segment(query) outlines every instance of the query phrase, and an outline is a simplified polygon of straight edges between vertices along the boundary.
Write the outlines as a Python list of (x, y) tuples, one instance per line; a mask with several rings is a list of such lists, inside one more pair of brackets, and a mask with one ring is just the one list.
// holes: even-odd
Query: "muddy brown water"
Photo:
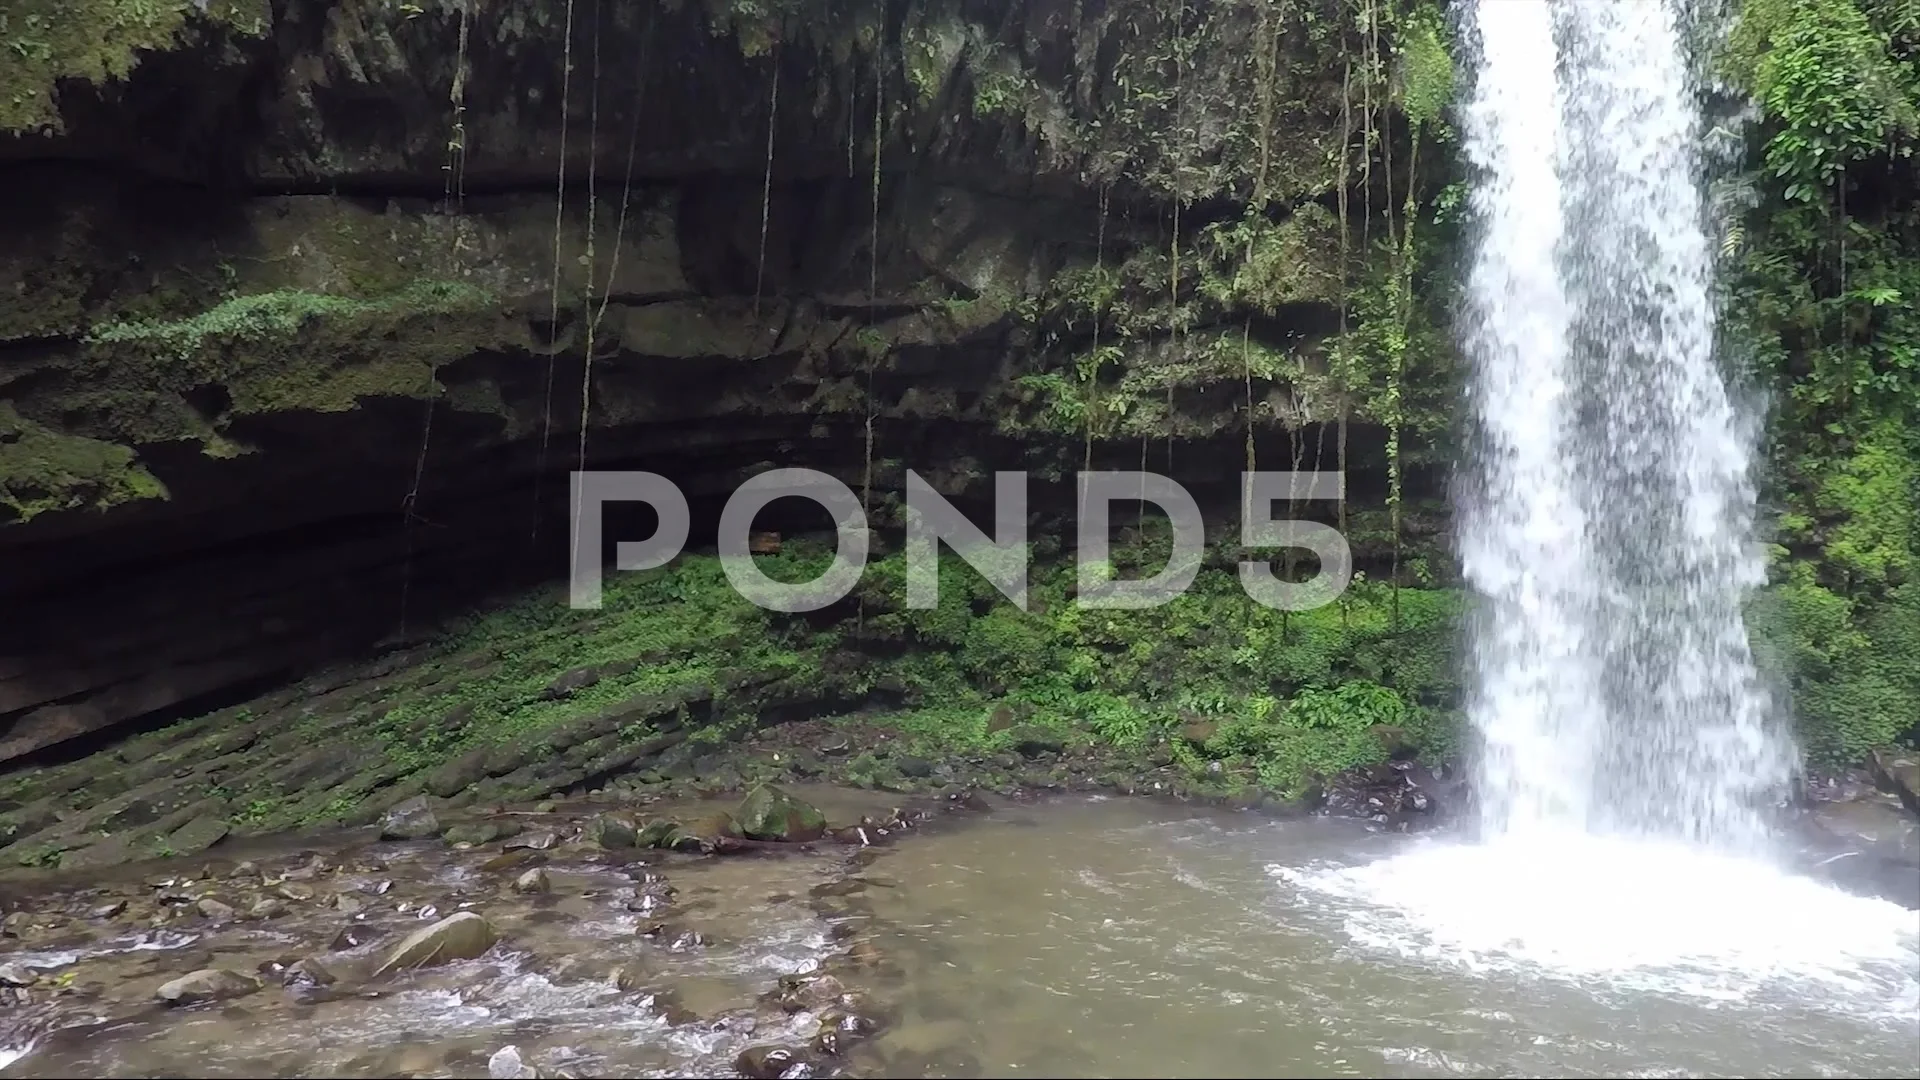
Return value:
[[(525, 867), (482, 869), (501, 845), (454, 852), (437, 843), (369, 843), (364, 835), (223, 852), (210, 877), (189, 876), (199, 863), (153, 864), (37, 896), (30, 909), (67, 915), (60, 925), (0, 941), (0, 966), (31, 969), (37, 982), (0, 1011), (0, 1077), (489, 1076), (489, 1061), (507, 1046), (541, 1076), (730, 1076), (748, 1046), (809, 1047), (824, 1008), (784, 1008), (766, 998), (782, 981), (833, 973), (858, 1010), (886, 1026), (791, 1074), (891, 1076), (1895, 1076), (1920, 1072), (1920, 1009), (1898, 971), (1868, 970), (1850, 990), (1812, 991), (1797, 985), (1715, 997), (1499, 965), (1478, 969), (1370, 937), (1351, 911), (1298, 884), (1295, 875), (1383, 859), (1412, 842), (1332, 821), (1287, 822), (1124, 799), (1076, 799), (946, 816), (884, 846), (706, 858), (605, 853), (565, 841), (540, 854), (552, 891), (529, 897), (510, 888)], [(503, 941), (479, 959), (379, 976), (372, 969), (400, 935), (456, 910), (478, 910), (498, 925)], [(161, 981), (207, 965), (252, 973), (311, 957), (336, 980), (328, 987), (266, 988), (226, 1002), (182, 1008), (151, 1003)], [(278, 918), (211, 922), (195, 906), (208, 893), (244, 911), (255, 895), (291, 897)], [(840, 821), (884, 814), (884, 798), (806, 791)], [(532, 826), (564, 830), (587, 810), (565, 808)], [(241, 856), (258, 863), (259, 876), (228, 877)], [(121, 898), (128, 910), (96, 919), (88, 913)]]

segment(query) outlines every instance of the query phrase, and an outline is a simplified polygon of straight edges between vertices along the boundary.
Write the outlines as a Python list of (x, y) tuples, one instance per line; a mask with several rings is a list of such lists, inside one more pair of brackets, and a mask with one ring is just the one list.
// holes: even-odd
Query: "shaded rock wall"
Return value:
[[(381, 638), (404, 639), (436, 614), (563, 571), (565, 470), (645, 466), (677, 477), (707, 511), (742, 477), (769, 465), (814, 465), (897, 492), (904, 467), (937, 474), (950, 494), (987, 496), (992, 470), (1149, 465), (1204, 486), (1240, 467), (1250, 425), (1263, 461), (1332, 465), (1335, 418), (1348, 418), (1356, 491), (1380, 504), (1386, 465), (1380, 389), (1334, 373), (1326, 342), (1342, 322), (1342, 280), (1377, 276), (1378, 250), (1338, 241), (1339, 180), (1353, 228), (1398, 189), (1385, 165), (1359, 169), (1399, 137), (1390, 120), (1370, 143), (1342, 106), (1354, 34), (1339, 3), (678, 2), (197, 0), (53, 5), (19, 0), (9, 10), (47, 40), (9, 74), (0, 143), (0, 588), (0, 761), (197, 710)], [(1432, 493), (1431, 437), (1407, 440), (1412, 494)], [(1406, 376), (1444, 397), (1444, 357)], [(1269, 267), (1256, 297), (1237, 276), (1243, 263)]]

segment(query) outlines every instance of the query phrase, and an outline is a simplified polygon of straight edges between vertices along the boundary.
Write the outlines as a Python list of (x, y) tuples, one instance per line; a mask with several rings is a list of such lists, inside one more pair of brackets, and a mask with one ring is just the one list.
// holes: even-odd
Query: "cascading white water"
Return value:
[(1482, 815), (1479, 843), (1433, 842), (1361, 867), (1271, 869), (1287, 885), (1348, 904), (1350, 934), (1363, 944), (1480, 969), (1528, 970), (1648, 991), (1748, 998), (1796, 982), (1806, 1002), (1920, 1030), (1920, 951), (1912, 912), (1790, 874), (1769, 860), (1764, 803), (1791, 777), (1792, 745), (1770, 728), (1740, 608), (1764, 568), (1751, 545), (1750, 431), (1715, 367), (1711, 246), (1706, 237), (1700, 133), (1678, 0), (1464, 0), (1473, 88), (1460, 119), (1473, 179), (1476, 243), (1462, 325), (1476, 435), (1458, 499), (1459, 553), (1480, 607), (1470, 629), (1470, 715), (1485, 743), (1475, 783)]
[(1483, 176), (1473, 201), (1480, 227), (1464, 339), (1473, 368), (1472, 407), (1481, 432), (1461, 513), (1463, 571), (1486, 603), (1469, 636), (1477, 689), (1469, 711), (1486, 744), (1478, 786), (1488, 833), (1570, 830), (1679, 837), (1717, 847), (1755, 849), (1766, 835), (1755, 804), (1790, 778), (1791, 750), (1769, 727), (1740, 607), (1763, 571), (1750, 543), (1749, 435), (1715, 369), (1710, 247), (1705, 228), (1697, 110), (1678, 15), (1670, 2), (1483, 0), (1474, 6), (1478, 78), (1465, 120), (1466, 151)]

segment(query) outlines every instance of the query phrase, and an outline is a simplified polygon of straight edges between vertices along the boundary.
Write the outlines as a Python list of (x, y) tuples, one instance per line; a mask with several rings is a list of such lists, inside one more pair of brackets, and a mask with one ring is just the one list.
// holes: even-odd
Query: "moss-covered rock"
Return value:
[(826, 828), (826, 818), (818, 809), (796, 798), (778, 786), (762, 783), (750, 790), (733, 814), (746, 838), (765, 841), (804, 842), (820, 839)]

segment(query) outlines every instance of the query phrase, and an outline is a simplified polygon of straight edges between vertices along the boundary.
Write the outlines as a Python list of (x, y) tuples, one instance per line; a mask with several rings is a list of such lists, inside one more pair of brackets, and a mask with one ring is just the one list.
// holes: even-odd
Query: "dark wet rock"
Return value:
[(121, 914), (126, 911), (128, 905), (126, 899), (115, 899), (92, 908), (89, 912), (89, 918), (96, 919), (110, 919)]
[(1056, 730), (1035, 724), (1025, 724), (1008, 730), (1008, 737), (1013, 750), (1024, 757), (1032, 758), (1047, 754), (1056, 754), (1064, 751), (1066, 744), (1064, 736)]
[(523, 872), (513, 883), (513, 890), (518, 893), (527, 894), (544, 894), (551, 891), (551, 883), (544, 869), (536, 867)]
[(675, 922), (656, 922), (643, 926), (638, 932), (640, 936), (645, 937), (670, 950), (681, 951), (703, 947), (709, 943), (707, 935), (700, 931)]
[(775, 991), (780, 1007), (787, 1012), (818, 1011), (841, 1003), (848, 991), (843, 983), (830, 973), (794, 976), (782, 976)]
[(308, 986), (330, 986), (336, 982), (335, 976), (316, 959), (310, 957), (301, 959), (288, 966), (282, 974), (283, 985), (291, 987)]
[(1895, 794), (1911, 813), (1920, 814), (1920, 752), (1883, 749), (1872, 753), (1869, 763), (1874, 779), (1886, 790)]
[(360, 948), (379, 937), (379, 933), (371, 927), (355, 925), (346, 927), (338, 933), (329, 946), (329, 952), (345, 952)]
[(213, 897), (204, 897), (197, 902), (197, 909), (203, 917), (215, 922), (225, 922), (232, 921), (236, 916), (236, 912), (233, 907)]
[(590, 666), (569, 670), (553, 680), (543, 691), (543, 696), (549, 699), (557, 699), (566, 697), (592, 686), (599, 682), (603, 676), (599, 668)]
[(849, 753), (852, 748), (851, 742), (846, 735), (837, 735), (829, 737), (818, 746), (819, 752), (826, 755), (837, 756)]
[(657, 975), (646, 963), (635, 961), (622, 967), (614, 976), (614, 986), (622, 992), (636, 992), (644, 990), (657, 981)]
[(619, 815), (603, 814), (595, 817), (587, 825), (584, 836), (606, 850), (628, 849), (636, 846), (639, 831), (631, 820)]
[(735, 1061), (735, 1068), (741, 1076), (755, 1080), (775, 1080), (792, 1075), (791, 1070), (809, 1063), (805, 1051), (792, 1048), (768, 1045), (760, 1045), (747, 1048), (739, 1054)]
[(842, 956), (844, 963), (849, 967), (856, 969), (880, 969), (889, 965), (883, 952), (870, 941), (860, 941), (853, 944)]
[(552, 830), (538, 830), (519, 835), (507, 841), (502, 847), (507, 851), (525, 850), (534, 851), (544, 851), (553, 847), (557, 842), (557, 835)]
[(0, 986), (20, 988), (30, 987), (39, 981), (37, 973), (32, 969), (17, 963), (0, 964)]
[(179, 856), (199, 853), (218, 843), (228, 835), (231, 827), (227, 815), (223, 812), (201, 814), (169, 833), (164, 843), (166, 847)]
[(851, 1038), (867, 1038), (877, 1033), (883, 1025), (878, 1017), (872, 1013), (843, 1007), (834, 1007), (821, 1012), (820, 1025), (823, 1030), (831, 1029)]
[(1334, 778), (1324, 789), (1323, 809), (1330, 815), (1363, 818), (1382, 828), (1401, 831), (1445, 820), (1466, 804), (1467, 794), (1464, 782), (1450, 767), (1442, 766), (1432, 769), (1412, 761), (1394, 761), (1353, 769)]
[(519, 831), (518, 823), (507, 820), (459, 823), (446, 827), (441, 834), (442, 839), (450, 845), (466, 844), (476, 846), (513, 836)]
[(547, 856), (532, 849), (521, 848), (506, 851), (480, 864), (479, 869), (483, 872), (499, 872), (542, 865), (547, 862)]
[(894, 766), (905, 778), (924, 779), (935, 775), (936, 763), (927, 758), (909, 754), (901, 754), (894, 758)]
[(770, 784), (759, 784), (749, 791), (736, 810), (735, 815), (746, 838), (765, 841), (806, 842), (820, 839), (826, 829), (826, 817), (816, 808), (796, 798), (781, 788)]
[(395, 970), (419, 967), (477, 957), (484, 953), (498, 941), (498, 935), (491, 923), (475, 912), (459, 912), (412, 933), (390, 952), (375, 974), (382, 974)]
[(649, 1001), (649, 1007), (671, 1026), (678, 1027), (698, 1022), (700, 1018), (698, 1013), (683, 1002), (676, 990), (662, 990), (651, 994)]
[(156, 990), (156, 996), (171, 1005), (183, 1005), (234, 999), (257, 991), (262, 987), (258, 979), (225, 969), (205, 968), (166, 982)]
[(120, 834), (62, 852), (58, 866), (63, 871), (100, 869), (121, 865), (147, 856), (151, 852), (135, 847), (127, 834)]
[(487, 777), (487, 763), (491, 748), (480, 748), (446, 762), (428, 774), (425, 782), (428, 791), (438, 797), (449, 798)]
[(813, 886), (809, 891), (810, 896), (818, 898), (850, 896), (865, 891), (869, 883), (859, 878), (847, 878)]
[(380, 836), (382, 840), (416, 840), (434, 836), (440, 832), (440, 825), (425, 796), (415, 796), (398, 804), (387, 811), (383, 820)]
[(332, 872), (335, 868), (332, 862), (323, 856), (316, 854), (300, 866), (289, 870), (281, 876), (283, 880), (302, 881), (312, 881)]

